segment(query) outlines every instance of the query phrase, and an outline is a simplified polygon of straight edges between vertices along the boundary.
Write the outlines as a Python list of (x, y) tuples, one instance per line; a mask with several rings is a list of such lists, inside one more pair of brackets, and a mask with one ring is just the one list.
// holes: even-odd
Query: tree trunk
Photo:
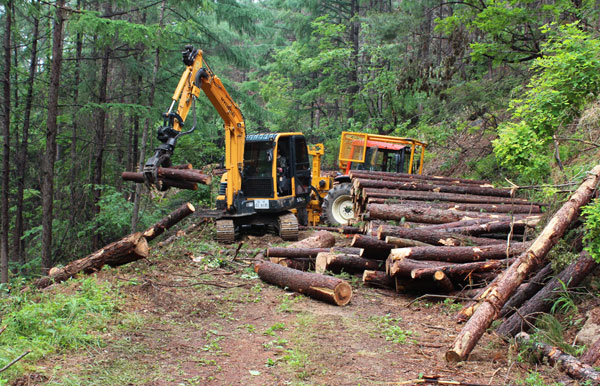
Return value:
[(496, 333), (501, 336), (507, 338), (513, 337), (521, 331), (527, 331), (530, 325), (540, 314), (548, 311), (554, 302), (559, 296), (564, 285), (569, 290), (578, 286), (581, 281), (599, 265), (591, 258), (587, 252), (582, 252), (579, 258), (562, 271), (559, 275), (551, 280), (540, 290), (532, 297), (523, 304), (513, 315), (509, 317), (497, 328)]
[(437, 271), (441, 271), (446, 275), (455, 279), (465, 280), (470, 274), (474, 273), (491, 272), (503, 269), (515, 259), (506, 259), (504, 260), (493, 260), (460, 264), (448, 264), (435, 268), (436, 267), (426, 268), (415, 268), (411, 270), (410, 276), (414, 279), (421, 279), (431, 277), (433, 277)]
[[(23, 216), (24, 208), (24, 199), (25, 181), (27, 176), (27, 172), (29, 132), (33, 99), (34, 84), (37, 67), (37, 44), (39, 36), (39, 18), (33, 15), (33, 30), (31, 44), (31, 51), (29, 73), (27, 83), (27, 94), (25, 98), (25, 108), (23, 114), (22, 137), (20, 142), (17, 146), (16, 162), (17, 180), (17, 189), (14, 236), (13, 241), (13, 252), (21, 266), (25, 263), (25, 241), (23, 240), (24, 230), (24, 220)], [(32, 5), (37, 6), (37, 2)]]
[(0, 212), (1, 221), (0, 225), (2, 229), (0, 235), (0, 282), (4, 283), (8, 283), (9, 227), (9, 219), (10, 159), (10, 123), (11, 101), (10, 89), (11, 83), (10, 77), (11, 61), (11, 42), (12, 4), (12, 0), (9, 0), (6, 4), (4, 10), (5, 21), (4, 50), (4, 67), (2, 83), (3, 83), (3, 119), (2, 123), (3, 147), (2, 190)]
[(374, 237), (364, 236), (359, 234), (355, 234), (353, 238), (351, 244), (352, 247), (361, 248), (360, 256), (364, 258), (372, 259), (383, 260), (387, 259), (389, 253), (394, 247), (394, 245), (385, 242)]
[(521, 333), (517, 338), (517, 343), (528, 348), (534, 352), (540, 354), (547, 359), (549, 364), (553, 366), (557, 365), (570, 376), (576, 379), (590, 381), (595, 385), (600, 384), (600, 372), (596, 371), (592, 366), (582, 363), (576, 358), (568, 354), (562, 352), (560, 349), (541, 342), (531, 342), (529, 335), (525, 333)]
[(396, 260), (407, 258), (414, 260), (443, 261), (454, 263), (464, 263), (488, 260), (498, 260), (507, 258), (521, 253), (525, 251), (529, 244), (523, 243), (514, 243), (509, 250), (505, 244), (500, 244), (484, 246), (470, 247), (450, 247), (442, 246), (420, 247), (411, 247), (392, 249), (389, 255), (389, 259)]
[(52, 235), (54, 180), (54, 165), (56, 157), (56, 138), (58, 130), (57, 120), (58, 114), (58, 104), (63, 48), (63, 34), (64, 18), (63, 14), (64, 0), (58, 0), (56, 10), (53, 27), (52, 59), (50, 73), (50, 83), (48, 93), (48, 107), (46, 137), (46, 143), (44, 155), (42, 162), (42, 179), (41, 184), (42, 206), (42, 267), (45, 274), (52, 266)]
[(378, 237), (381, 239), (389, 236), (418, 241), (431, 245), (446, 246), (483, 245), (500, 244), (506, 243), (506, 240), (498, 240), (486, 238), (480, 238), (464, 235), (439, 231), (431, 231), (426, 228), (407, 228), (389, 225), (382, 225), (378, 231)]
[(295, 259), (310, 258), (314, 259), (320, 252), (332, 252), (344, 254), (353, 254), (358, 255), (360, 252), (360, 248), (343, 247), (323, 248), (305, 248), (283, 247), (271, 247), (267, 249), (267, 257), (271, 257)]
[(446, 193), (430, 191), (415, 191), (369, 188), (363, 188), (361, 197), (370, 198), (385, 198), (403, 200), (436, 201), (460, 203), (508, 205), (541, 205), (538, 203), (529, 203), (527, 200), (519, 198), (510, 198), (470, 194)]
[(489, 181), (454, 178), (449, 177), (403, 173), (375, 171), (354, 171), (354, 170), (349, 173), (350, 178), (360, 178), (382, 180), (404, 179), (428, 181), (435, 182), (445, 182), (480, 185), (490, 185)]
[(552, 273), (552, 264), (549, 263), (543, 268), (525, 284), (520, 285), (515, 293), (506, 303), (503, 307), (500, 313), (500, 317), (505, 318), (511, 314), (526, 301), (534, 296), (538, 291), (544, 287), (545, 283), (549, 280)]
[(440, 268), (449, 265), (449, 263), (440, 262), (434, 261), (420, 261), (408, 259), (397, 260), (387, 259), (386, 262), (386, 272), (389, 276), (398, 277), (411, 278), (411, 272), (416, 269), (434, 269), (434, 272)]
[(374, 287), (391, 289), (395, 289), (395, 281), (393, 277), (389, 276), (386, 272), (380, 271), (368, 270), (363, 271), (363, 277), (362, 279), (364, 284), (368, 286)]
[(401, 238), (392, 236), (386, 236), (385, 239), (386, 243), (391, 244), (396, 248), (407, 247), (414, 247), (431, 246), (433, 245), (429, 244), (423, 242), (405, 238)]
[(582, 362), (588, 365), (593, 366), (600, 360), (600, 338), (598, 338), (586, 351), (580, 358), (581, 362)]
[(442, 292), (447, 293), (451, 293), (455, 291), (455, 288), (453, 283), (443, 271), (439, 270), (434, 273), (433, 278), (434, 281), (440, 290)]
[(600, 165), (596, 165), (590, 172), (579, 188), (574, 192), (570, 198), (554, 215), (541, 233), (527, 251), (520, 256), (495, 282), (489, 291), (479, 299), (480, 304), (456, 338), (452, 348), (446, 352), (446, 361), (457, 361), (464, 360), (471, 351), (490, 324), (498, 315), (503, 306), (516, 289), (535, 267), (543, 263), (546, 255), (564, 233), (572, 221), (577, 218), (580, 208), (588, 203), (595, 192), (600, 176)]
[(468, 235), (479, 235), (489, 233), (509, 233), (512, 227), (513, 232), (521, 232), (528, 228), (534, 228), (539, 223), (540, 217), (538, 216), (532, 216), (526, 219), (510, 221), (501, 220), (488, 222), (483, 224), (463, 227), (450, 228), (445, 231), (455, 233), (460, 233)]
[(382, 181), (362, 179), (354, 179), (353, 184), (355, 188), (373, 188), (418, 191), (439, 192), (444, 193), (467, 194), (481, 195), (499, 197), (511, 197), (511, 189), (499, 188), (485, 187), (467, 184), (463, 185), (430, 184), (419, 182), (406, 182)]
[[(207, 184), (211, 184), (212, 176), (200, 173), (194, 170), (186, 170), (170, 168), (158, 168), (158, 176), (161, 181), (168, 181), (169, 185), (175, 182), (189, 182), (191, 187), (196, 183)], [(123, 180), (136, 182), (137, 183), (143, 183), (144, 181), (143, 174), (135, 172), (122, 172), (121, 176)]]
[(286, 267), (266, 261), (257, 261), (254, 265), (254, 270), (263, 281), (298, 292), (310, 297), (337, 305), (341, 306), (345, 305), (351, 300), (352, 294), (352, 288), (346, 281), (329, 276), (313, 273), (304, 272)]
[[(101, 107), (97, 108), (97, 119), (95, 123), (96, 128), (94, 137), (95, 149), (94, 155), (93, 189), (94, 204), (92, 215), (95, 222), (100, 212), (99, 202), (101, 195), (101, 189), (103, 173), (103, 168), (105, 144), (105, 133), (106, 129), (107, 113), (105, 109), (105, 105), (107, 101), (108, 78), (109, 68), (109, 61), (111, 50), (108, 46), (104, 48), (101, 64), (101, 77), (99, 82), (98, 103)], [(96, 223), (96, 229), (92, 238), (92, 245), (93, 249), (98, 249), (100, 244), (100, 235), (97, 229), (100, 225)], [(111, 8), (110, 3), (107, 3), (106, 10), (107, 15), (111, 13)]]
[[(152, 79), (148, 93), (148, 106), (153, 107), (155, 93), (157, 82), (157, 76), (160, 65), (160, 48), (156, 48)], [(137, 227), (139, 215), (140, 202), (143, 185), (137, 185), (135, 190), (134, 201), (134, 206), (132, 215), (131, 230), (133, 233)], [(142, 135), (141, 146), (139, 158), (140, 164), (140, 170), (143, 170), (146, 156), (146, 148), (148, 140), (148, 135), (151, 118), (147, 117), (145, 121), (144, 127)], [(163, 0), (160, 8), (159, 23), (159, 27), (163, 26), (164, 17), (166, 5), (166, 0)]]
[[(193, 182), (181, 180), (176, 180), (165, 178), (159, 178), (165, 188), (177, 188), (187, 190), (197, 190), (198, 188), (197, 183)], [(121, 176), (123, 180), (128, 181), (134, 182), (138, 184), (142, 184), (145, 182), (144, 178), (143, 173), (139, 172), (122, 172)]]
[(104, 265), (117, 266), (129, 263), (144, 258), (148, 257), (148, 244), (141, 231), (127, 236), (106, 246), (83, 258), (74, 261), (61, 268), (53, 268), (47, 277), (43, 277), (36, 281), (37, 288), (44, 288), (54, 283), (58, 283), (67, 280), (72, 277), (81, 272), (88, 274), (95, 272), (102, 268)]
[(394, 220), (399, 221), (403, 220), (411, 222), (434, 224), (448, 223), (471, 218), (502, 219), (506, 219), (507, 215), (490, 214), (478, 212), (464, 212), (423, 207), (407, 207), (402, 205), (372, 204), (368, 204), (366, 208), (367, 215), (369, 219), (373, 219)]
[[(307, 238), (290, 244), (286, 249), (300, 249), (304, 250), (309, 249), (322, 249), (327, 248), (327, 250), (332, 247), (335, 243), (335, 237), (330, 232), (326, 231), (319, 231)], [(270, 257), (270, 261), (277, 264), (285, 259), (281, 257)], [(267, 252), (268, 255), (271, 256), (268, 251)], [(292, 254), (295, 252), (290, 252), (288, 253)], [(295, 256), (300, 256), (299, 254)], [(311, 255), (312, 257), (312, 250)]]
[(196, 211), (193, 205), (189, 203), (184, 203), (182, 205), (160, 221), (149, 228), (142, 235), (149, 241), (150, 241), (157, 237), (173, 226), (192, 213)]
[(323, 273), (327, 271), (338, 273), (343, 271), (352, 274), (357, 273), (361, 273), (366, 270), (370, 270), (385, 271), (385, 262), (363, 258), (357, 255), (341, 254), (333, 252), (324, 252), (318, 254), (316, 259), (315, 270), (318, 273)]

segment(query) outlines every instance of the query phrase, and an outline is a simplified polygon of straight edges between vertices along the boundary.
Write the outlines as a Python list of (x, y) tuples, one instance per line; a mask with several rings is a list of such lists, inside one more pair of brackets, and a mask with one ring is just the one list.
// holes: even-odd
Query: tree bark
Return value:
[(313, 273), (304, 272), (286, 267), (266, 261), (257, 261), (254, 265), (254, 270), (263, 281), (298, 292), (310, 297), (340, 306), (346, 305), (351, 300), (352, 294), (352, 288), (346, 281), (329, 276)]
[(1, 220), (0, 225), (2, 229), (0, 233), (0, 282), (4, 283), (8, 283), (9, 227), (9, 211), (10, 167), (10, 124), (11, 102), (10, 88), (11, 84), (10, 76), (11, 62), (11, 48), (12, 0), (9, 0), (6, 4), (4, 9), (5, 23), (5, 30), (3, 48), (4, 52), (3, 91), (3, 121), (2, 119), (3, 151), (2, 186), (0, 213)]
[(382, 288), (391, 289), (395, 289), (395, 281), (393, 277), (389, 276), (386, 272), (382, 271), (368, 270), (363, 271), (363, 277), (362, 279), (364, 284), (368, 286)]
[[(452, 210), (466, 212), (502, 213), (536, 214), (541, 213), (541, 209), (539, 205), (524, 205), (502, 204), (465, 203), (445, 202), (420, 201), (412, 200), (399, 200), (395, 198), (391, 198), (377, 203), (390, 205), (397, 204), (411, 207), (415, 206), (428, 207), (438, 209)], [(368, 198), (368, 203), (376, 203), (371, 201), (371, 198)]]
[(106, 246), (83, 258), (73, 261), (64, 267), (51, 269), (47, 277), (43, 277), (36, 281), (37, 288), (44, 288), (54, 283), (58, 283), (67, 280), (72, 277), (81, 272), (88, 274), (95, 272), (102, 268), (104, 265), (117, 266), (129, 263), (144, 258), (148, 257), (148, 244), (141, 231), (127, 236)]
[(385, 239), (386, 243), (391, 244), (396, 248), (407, 247), (414, 247), (431, 246), (433, 245), (422, 242), (406, 238), (401, 238), (393, 236), (386, 236)]
[(358, 255), (360, 252), (360, 248), (352, 248), (348, 247), (342, 248), (335, 247), (331, 248), (305, 248), (283, 247), (269, 247), (266, 252), (267, 257), (288, 258), (292, 259), (305, 258), (317, 258), (318, 253), (325, 252), (332, 252), (346, 254), (354, 254)]
[(489, 181), (454, 178), (449, 177), (403, 173), (386, 172), (376, 171), (354, 171), (354, 170), (349, 173), (350, 178), (360, 178), (382, 180), (407, 179), (414, 180), (419, 180), (437, 182), (435, 181), (480, 185), (490, 185)]
[(442, 292), (447, 293), (451, 293), (455, 291), (455, 288), (453, 283), (443, 271), (439, 270), (434, 273), (433, 278), (434, 281), (440, 290)]
[(483, 224), (463, 227), (450, 228), (445, 231), (455, 233), (460, 233), (468, 235), (479, 235), (489, 233), (509, 233), (512, 226), (513, 232), (521, 232), (528, 228), (534, 228), (539, 223), (540, 217), (538, 216), (532, 216), (525, 219), (510, 221), (501, 220), (488, 222)]
[(594, 366), (600, 359), (600, 338), (599, 338), (592, 344), (580, 358), (581, 362), (591, 366)]
[(485, 246), (467, 247), (450, 247), (442, 246), (420, 247), (410, 247), (393, 249), (389, 254), (389, 259), (396, 260), (407, 258), (414, 260), (443, 261), (454, 263), (464, 263), (488, 260), (498, 260), (507, 258), (521, 253), (525, 251), (529, 244), (523, 243), (514, 243), (509, 249), (506, 244), (498, 244)]
[[(25, 108), (23, 114), (22, 136), (20, 141), (17, 145), (16, 159), (17, 187), (14, 236), (13, 241), (13, 252), (17, 260), (21, 266), (25, 263), (25, 240), (23, 240), (24, 230), (24, 220), (23, 216), (24, 208), (24, 199), (25, 183), (27, 176), (29, 133), (33, 100), (33, 96), (35, 76), (37, 68), (37, 45), (39, 37), (39, 17), (33, 14), (33, 28), (31, 42), (31, 51), (29, 71), (27, 82), (27, 93), (25, 99)], [(37, 7), (37, 3), (33, 3), (32, 6)]]
[(598, 264), (591, 258), (587, 252), (582, 252), (579, 258), (562, 271), (559, 275), (551, 280), (540, 290), (532, 297), (523, 304), (516, 312), (505, 320), (498, 328), (495, 332), (499, 335), (506, 338), (511, 338), (521, 331), (527, 331), (530, 325), (540, 314), (549, 311), (555, 299), (559, 297), (560, 293), (564, 285), (568, 290), (578, 286), (585, 277), (596, 268)]
[(52, 59), (51, 64), (50, 82), (48, 94), (48, 107), (46, 137), (46, 143), (44, 155), (42, 162), (42, 179), (41, 184), (42, 206), (42, 249), (41, 253), (42, 261), (42, 267), (45, 274), (52, 266), (52, 233), (54, 182), (54, 165), (56, 157), (56, 138), (58, 130), (57, 120), (60, 78), (63, 50), (63, 34), (64, 18), (63, 14), (64, 0), (58, 0), (56, 10), (53, 27)]
[(596, 165), (591, 171), (578, 189), (574, 192), (570, 198), (554, 215), (541, 233), (525, 253), (521, 254), (517, 259), (493, 284), (490, 291), (486, 292), (479, 300), (480, 304), (456, 338), (451, 349), (446, 352), (446, 361), (457, 361), (464, 360), (471, 351), (490, 324), (498, 315), (502, 307), (517, 288), (533, 269), (543, 263), (546, 255), (564, 233), (572, 221), (576, 220), (581, 207), (589, 202), (595, 192), (600, 176), (600, 165)]
[(506, 317), (511, 314), (526, 301), (534, 296), (538, 291), (544, 287), (545, 283), (549, 280), (552, 273), (552, 264), (548, 264), (542, 269), (526, 283), (519, 286), (515, 293), (504, 305), (500, 313), (500, 317)]
[(417, 267), (411, 270), (410, 277), (414, 279), (421, 279), (431, 277), (433, 277), (437, 271), (441, 271), (449, 277), (460, 279), (462, 280), (472, 273), (492, 272), (506, 267), (515, 259), (506, 259), (504, 260), (493, 260), (460, 264), (448, 264), (437, 267), (425, 268), (419, 268)]
[[(197, 190), (198, 188), (197, 183), (188, 181), (180, 180), (176, 180), (165, 178), (159, 178), (162, 182), (164, 187), (172, 188), (170, 187), (188, 190)], [(144, 178), (143, 173), (135, 172), (122, 172), (121, 176), (123, 180), (128, 181), (134, 182), (138, 184), (142, 184), (145, 182)]]
[(495, 214), (490, 214), (478, 212), (464, 212), (423, 207), (408, 207), (396, 204), (392, 205), (382, 204), (368, 204), (366, 208), (366, 212), (369, 219), (395, 220), (399, 221), (404, 219), (405, 221), (421, 223), (435, 224), (448, 223), (471, 218), (502, 219), (506, 219), (507, 215)]
[[(319, 231), (307, 238), (290, 244), (288, 245), (287, 249), (292, 249), (296, 248), (301, 249), (313, 249), (317, 248), (321, 249), (326, 248), (331, 248), (335, 243), (335, 237), (330, 232), (326, 231)], [(270, 261), (277, 264), (284, 259), (281, 257), (270, 257)], [(268, 251), (267, 252), (268, 255), (271, 256)]]
[(361, 257), (371, 259), (383, 260), (387, 259), (389, 253), (395, 246), (379, 239), (372, 237), (356, 234), (353, 238), (351, 242), (351, 247), (361, 248), (360, 255)]
[[(157, 46), (155, 53), (153, 70), (151, 84), (148, 93), (148, 106), (153, 107), (154, 99), (157, 81), (158, 77), (157, 76), (160, 65), (160, 48)], [(132, 216), (131, 229), (132, 233), (136, 230), (138, 222), (139, 214), (140, 202), (143, 185), (136, 185), (134, 197), (134, 206)], [(146, 156), (146, 148), (148, 140), (148, 135), (151, 118), (147, 116), (143, 130), (139, 158), (140, 164), (140, 170), (143, 170)], [(159, 20), (159, 27), (163, 27), (166, 4), (166, 0), (161, 1)]]
[(360, 179), (354, 179), (353, 186), (358, 189), (363, 188), (371, 188), (418, 191), (423, 191), (447, 193), (462, 194), (469, 194), (490, 196), (499, 197), (511, 197), (511, 190), (504, 188), (483, 187), (474, 185), (455, 185), (433, 184), (414, 182), (405, 182), (383, 181)]
[(596, 371), (592, 366), (583, 363), (576, 358), (568, 354), (562, 352), (560, 349), (541, 342), (531, 342), (529, 335), (525, 333), (521, 333), (517, 338), (517, 343), (520, 345), (525, 345), (530, 348), (533, 352), (538, 353), (548, 360), (548, 363), (552, 366), (557, 365), (570, 376), (579, 380), (589, 380), (595, 385), (600, 384), (600, 372)]
[(339, 273), (343, 271), (352, 274), (357, 273), (361, 273), (366, 270), (370, 270), (385, 271), (385, 262), (363, 258), (357, 255), (341, 254), (333, 252), (324, 252), (318, 254), (316, 259), (315, 270), (318, 273), (323, 273), (326, 271), (330, 271), (335, 273)]
[(189, 203), (184, 203), (182, 205), (160, 221), (149, 228), (142, 234), (149, 242), (163, 233), (168, 229), (195, 211), (195, 209), (193, 205)]
[(381, 225), (378, 231), (378, 237), (381, 239), (389, 236), (418, 241), (426, 243), (430, 245), (445, 246), (483, 245), (500, 244), (506, 243), (506, 240), (500, 240), (485, 238), (479, 238), (461, 234), (438, 231), (431, 231), (426, 228), (407, 228), (388, 225)]
[(368, 198), (385, 198), (403, 200), (436, 201), (460, 203), (474, 203), (504, 205), (541, 205), (538, 203), (531, 203), (524, 199), (512, 197), (510, 198), (482, 195), (450, 193), (423, 191), (413, 191), (379, 188), (362, 188), (361, 197)]
[(440, 268), (449, 265), (449, 263), (434, 261), (420, 261), (408, 259), (397, 260), (387, 259), (386, 262), (386, 273), (390, 276), (394, 277), (398, 277), (411, 278), (411, 272), (416, 269), (434, 269), (434, 272)]

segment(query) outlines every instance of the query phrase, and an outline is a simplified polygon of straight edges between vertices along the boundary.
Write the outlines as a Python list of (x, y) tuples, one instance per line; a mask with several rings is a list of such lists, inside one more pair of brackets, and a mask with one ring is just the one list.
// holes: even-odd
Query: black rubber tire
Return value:
[[(347, 225), (349, 219), (353, 217), (351, 190), (351, 183), (342, 183), (333, 187), (324, 198), (322, 206), (322, 221), (333, 226), (338, 226)], [(345, 209), (347, 211), (343, 213), (335, 213), (335, 210)], [(342, 202), (346, 205), (341, 205)]]

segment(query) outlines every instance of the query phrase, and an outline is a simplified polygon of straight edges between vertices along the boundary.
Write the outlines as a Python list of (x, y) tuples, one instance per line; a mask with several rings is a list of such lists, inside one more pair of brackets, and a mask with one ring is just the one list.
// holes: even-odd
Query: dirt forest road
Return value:
[[(115, 325), (104, 334), (105, 346), (50, 357), (42, 365), (53, 376), (36, 383), (34, 373), (15, 384), (74, 385), (144, 385), (148, 386), (197, 385), (394, 385), (427, 375), (438, 375), (442, 379), (486, 385), (523, 384), (531, 367), (511, 355), (505, 344), (488, 334), (480, 342), (468, 362), (447, 365), (442, 356), (460, 328), (451, 318), (460, 305), (447, 301), (415, 300), (415, 295), (398, 295), (389, 291), (362, 287), (358, 278), (348, 278), (354, 289), (354, 297), (346, 307), (335, 307), (261, 282), (250, 268), (251, 251), (281, 240), (274, 237), (251, 238), (232, 262), (236, 245), (225, 248), (202, 239), (203, 235), (188, 235), (162, 248), (154, 247), (150, 258), (120, 268), (100, 271), (98, 279), (108, 281), (118, 287), (123, 300)], [(549, 380), (559, 376), (552, 370), (536, 369)]]

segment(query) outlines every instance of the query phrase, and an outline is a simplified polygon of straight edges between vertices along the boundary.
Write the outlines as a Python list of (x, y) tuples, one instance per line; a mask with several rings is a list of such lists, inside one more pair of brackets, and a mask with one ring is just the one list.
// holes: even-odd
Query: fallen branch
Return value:
[(31, 350), (28, 350), (10, 362), (2, 368), (0, 369), (0, 373), (4, 372), (20, 360), (31, 352)]

